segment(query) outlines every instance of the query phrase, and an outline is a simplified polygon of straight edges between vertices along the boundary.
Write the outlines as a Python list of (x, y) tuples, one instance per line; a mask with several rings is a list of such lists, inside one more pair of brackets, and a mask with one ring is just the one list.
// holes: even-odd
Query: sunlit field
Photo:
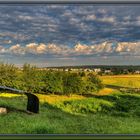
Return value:
[(140, 88), (140, 75), (115, 75), (113, 76), (102, 76), (100, 77), (105, 85), (111, 85), (125, 87), (136, 88)]

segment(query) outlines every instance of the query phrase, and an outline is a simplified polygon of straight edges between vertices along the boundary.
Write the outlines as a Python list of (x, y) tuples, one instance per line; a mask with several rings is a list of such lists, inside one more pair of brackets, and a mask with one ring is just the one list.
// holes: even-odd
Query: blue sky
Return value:
[(85, 5), (79, 4), (75, 5), (69, 4), (58, 5), (52, 4), (47, 5), (43, 4), (37, 5), (0, 5), (0, 61), (21, 65), (27, 62), (33, 64), (40, 66), (51, 66), (74, 65), (85, 65), (92, 64), (98, 65), (103, 64), (110, 65), (114, 64), (119, 65), (140, 65), (140, 5), (95, 5), (96, 4)]

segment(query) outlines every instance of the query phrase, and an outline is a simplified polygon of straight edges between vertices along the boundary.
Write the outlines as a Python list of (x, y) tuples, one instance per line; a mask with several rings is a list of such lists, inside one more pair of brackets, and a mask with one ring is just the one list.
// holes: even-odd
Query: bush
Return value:
[(80, 114), (78, 113), (83, 114), (91, 113), (104, 112), (108, 112), (113, 109), (113, 103), (110, 102), (105, 100), (93, 98), (85, 98), (87, 99), (77, 100), (69, 101), (65, 101), (60, 103), (56, 103), (58, 104), (54, 105), (61, 109), (67, 112), (69, 112), (73, 114), (78, 114), (76, 113)]

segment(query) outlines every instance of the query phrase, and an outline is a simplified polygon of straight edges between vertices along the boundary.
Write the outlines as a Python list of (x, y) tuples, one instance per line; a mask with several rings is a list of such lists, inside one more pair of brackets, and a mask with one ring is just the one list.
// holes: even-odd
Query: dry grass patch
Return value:
[(73, 95), (69, 96), (61, 95), (47, 95), (37, 94), (38, 97), (41, 103), (43, 103), (47, 102), (51, 104), (53, 104), (59, 102), (67, 101), (72, 100), (77, 100), (80, 99), (78, 100), (82, 99), (86, 98), (86, 97), (79, 95)]
[(22, 95), (10, 93), (0, 93), (0, 97), (6, 97), (10, 98), (15, 97), (22, 96)]
[(117, 90), (110, 88), (105, 88), (101, 90), (98, 92), (98, 95), (106, 95), (111, 94), (117, 92)]

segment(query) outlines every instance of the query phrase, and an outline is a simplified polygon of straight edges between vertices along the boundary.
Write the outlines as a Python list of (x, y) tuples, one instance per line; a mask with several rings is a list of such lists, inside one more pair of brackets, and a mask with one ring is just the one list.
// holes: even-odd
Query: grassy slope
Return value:
[[(40, 112), (41, 113), (32, 115), (28, 114), (24, 111), (26, 108), (26, 98), (21, 97), (7, 98), (0, 98), (0, 106), (5, 106), (9, 107), (10, 112), (6, 115), (1, 115), (0, 118), (0, 128), (1, 126), (0, 132), (1, 134), (6, 133), (19, 133), (17, 134), (24, 133), (32, 134), (47, 133), (54, 133), (52, 134), (61, 133), (61, 134), (68, 133), (77, 133), (75, 134), (86, 133), (88, 134), (93, 133), (107, 133), (105, 134), (114, 133), (139, 133), (140, 131), (140, 127), (139, 108), (140, 104), (139, 101), (140, 97), (135, 95), (130, 95), (132, 96), (126, 95), (124, 96), (120, 95), (116, 96), (112, 95), (107, 95), (105, 96), (100, 96), (90, 98), (90, 100), (94, 98), (95, 102), (101, 100), (99, 99), (104, 100), (110, 102), (115, 103), (114, 108), (112, 111), (105, 112), (99, 111), (101, 112), (92, 113), (86, 112), (84, 116), (80, 115), (75, 115), (68, 112), (63, 111), (64, 107), (60, 108), (62, 109), (57, 108), (57, 106), (48, 104), (49, 103), (41, 104), (40, 107)], [(79, 100), (71, 101), (69, 101), (73, 107), (73, 101), (75, 106), (79, 104), (75, 103), (78, 101), (79, 103)], [(92, 102), (90, 101), (86, 98), (87, 99), (80, 99), (84, 101), (85, 100), (91, 105)]]
[[(105, 88), (99, 92), (98, 95), (92, 95), (92, 97), (85, 97), (78, 95), (72, 95), (71, 97), (54, 95), (37, 95), (40, 99), (41, 104), (40, 105), (40, 113), (32, 115), (26, 113), (24, 110), (26, 110), (26, 104), (27, 100), (24, 96), (11, 98), (7, 98), (1, 97), (0, 100), (0, 106), (7, 106), (10, 111), (7, 115), (0, 115), (0, 131), (1, 134), (6, 133), (16, 133), (21, 134), (19, 133), (35, 134), (33, 133), (40, 134), (57, 133), (66, 134), (70, 133), (81, 134), (113, 134), (117, 133), (118, 134), (122, 133), (133, 134), (140, 134), (140, 95), (134, 94), (122, 94), (114, 89), (109, 88)], [(135, 87), (140, 87), (140, 76), (136, 75), (121, 75), (119, 76), (103, 76), (101, 77), (105, 85), (106, 84), (118, 86)], [(10, 95), (4, 94), (8, 97), (13, 97)]]

